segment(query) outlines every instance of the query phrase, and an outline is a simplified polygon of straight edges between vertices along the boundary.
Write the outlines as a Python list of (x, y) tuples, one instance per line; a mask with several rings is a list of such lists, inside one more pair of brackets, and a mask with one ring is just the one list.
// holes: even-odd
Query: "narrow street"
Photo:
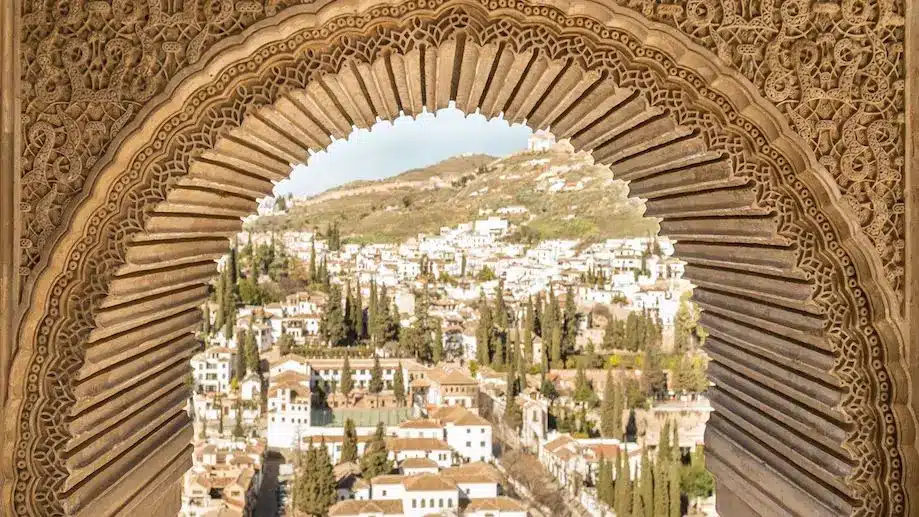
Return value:
[(256, 508), (255, 507), (254, 517), (274, 517), (278, 515), (278, 507), (277, 494), (279, 467), (284, 460), (280, 453), (269, 451), (263, 470), (264, 474)]

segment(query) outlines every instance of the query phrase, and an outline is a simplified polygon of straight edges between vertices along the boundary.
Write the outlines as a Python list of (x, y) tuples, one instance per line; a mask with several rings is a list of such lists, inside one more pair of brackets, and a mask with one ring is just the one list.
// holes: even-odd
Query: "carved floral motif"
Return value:
[[(499, 40), (520, 48), (533, 48), (559, 59), (578, 58), (590, 69), (604, 70), (622, 86), (639, 87), (653, 105), (665, 108), (677, 123), (699, 129), (710, 149), (728, 151), (736, 174), (757, 180), (757, 205), (774, 210), (780, 222), (780, 234), (799, 243), (798, 267), (815, 283), (814, 300), (827, 317), (826, 335), (838, 358), (833, 372), (846, 388), (842, 406), (855, 425), (845, 445), (857, 465), (848, 483), (859, 497), (858, 515), (902, 515), (905, 507), (902, 464), (890, 402), (892, 395), (882, 344), (870, 323), (871, 311), (850, 261), (816, 201), (783, 156), (766, 144), (759, 129), (733, 109), (730, 101), (709, 90), (693, 71), (681, 68), (659, 51), (641, 46), (630, 35), (604, 27), (589, 18), (567, 17), (554, 9), (517, 2), (496, 1), (433, 13), (445, 0), (378, 9), (366, 15), (345, 16), (292, 36), (289, 50), (270, 45), (249, 60), (218, 75), (212, 85), (191, 97), (186, 108), (164, 123), (112, 188), (111, 203), (99, 208), (71, 257), (72, 271), (57, 280), (37, 337), (36, 357), (28, 379), (17, 450), (16, 505), (20, 515), (63, 515), (56, 493), (67, 475), (57, 454), (68, 438), (64, 417), (74, 402), (69, 380), (82, 364), (82, 346), (92, 324), (92, 309), (104, 298), (113, 268), (123, 262), (127, 236), (143, 230), (144, 208), (164, 199), (176, 177), (186, 174), (195, 151), (212, 147), (225, 130), (239, 125), (248, 109), (273, 102), (287, 88), (303, 88), (316, 74), (337, 73), (349, 60), (370, 61), (384, 50), (404, 52), (421, 44), (437, 45), (460, 29), (480, 42)], [(107, 149), (106, 144), (177, 71), (200, 56), (203, 48), (266, 15), (266, 7), (257, 2), (193, 2), (184, 10), (174, 9), (181, 1), (75, 2), (52, 13), (61, 20), (51, 29), (46, 4), (37, 2), (28, 11), (27, 42), (34, 42), (25, 75), (26, 157), (23, 203), (32, 211), (27, 220), (32, 249), (27, 249), (27, 267), (35, 267), (38, 251), (61, 223), (64, 202), (82, 187), (87, 173)], [(841, 164), (860, 164), (865, 158), (851, 157), (844, 151), (861, 145), (877, 150), (902, 148), (882, 138), (883, 129), (869, 130), (851, 129), (822, 136)], [(527, 21), (487, 18), (485, 11), (507, 6)], [(749, 49), (750, 58), (730, 62), (756, 75), (756, 51)], [(674, 6), (660, 5), (650, 14), (681, 19)], [(792, 103), (791, 96), (778, 103), (788, 115)], [(140, 74), (146, 65), (153, 67), (151, 74)], [(700, 109), (700, 98), (713, 108)], [(866, 222), (880, 214), (875, 207)], [(789, 70), (800, 70), (779, 58)], [(159, 29), (148, 31), (152, 19)]]
[[(904, 144), (903, 5), (901, 1), (841, 2), (690, 0), (662, 3), (656, 0), (615, 0), (679, 30), (737, 68), (787, 116), (794, 129), (811, 144), (821, 163), (831, 172), (857, 220), (874, 244), (891, 284), (902, 302), (904, 267), (904, 211), (903, 188)], [(185, 66), (195, 63), (211, 45), (300, 0), (136, 0), (51, 2), (34, 0), (25, 2), (23, 21), (23, 108), (24, 114), (22, 275), (33, 277), (42, 253), (50, 244), (69, 200), (79, 193), (115, 135)]]
[(735, 67), (786, 115), (793, 129), (810, 143), (820, 162), (830, 171), (857, 221), (871, 239), (885, 267), (887, 278), (902, 300), (904, 268), (904, 215), (903, 178), (905, 150), (904, 2), (896, 0), (864, 1), (849, 0), (812, 2), (800, 0), (694, 0), (671, 2), (652, 0), (614, 0), (653, 19), (676, 28)]

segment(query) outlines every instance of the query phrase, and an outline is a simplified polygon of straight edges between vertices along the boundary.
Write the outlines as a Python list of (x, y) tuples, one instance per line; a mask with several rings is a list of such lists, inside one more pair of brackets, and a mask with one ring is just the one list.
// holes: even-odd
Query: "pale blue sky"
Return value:
[(506, 121), (497, 119), (487, 120), (481, 115), (466, 116), (454, 107), (438, 111), (437, 116), (427, 113), (419, 116), (417, 120), (407, 117), (400, 117), (393, 123), (386, 121), (377, 123), (369, 130), (363, 129), (352, 132), (348, 139), (335, 141), (325, 150), (310, 157), (308, 164), (295, 167), (290, 178), (275, 186), (275, 194), (308, 195), (318, 193), (350, 181), (386, 178), (408, 170), (433, 164), (452, 156), (465, 153), (480, 153), (502, 156), (526, 149), (530, 128), (519, 124), (510, 127)]

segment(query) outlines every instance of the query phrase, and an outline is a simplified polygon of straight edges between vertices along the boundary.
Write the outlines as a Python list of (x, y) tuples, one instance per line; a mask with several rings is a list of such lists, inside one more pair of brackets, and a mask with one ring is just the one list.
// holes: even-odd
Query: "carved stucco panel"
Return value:
[[(54, 444), (67, 438), (58, 420), (73, 401), (67, 380), (81, 362), (80, 345), (91, 325), (91, 308), (104, 295), (110, 269), (123, 260), (125, 236), (143, 229), (144, 207), (163, 199), (172, 180), (186, 171), (195, 151), (211, 147), (224, 129), (240, 124), (247, 109), (272, 102), (282, 88), (303, 87), (317, 73), (335, 73), (349, 60), (369, 61), (384, 47), (405, 52), (422, 42), (436, 46), (460, 26), (484, 42), (498, 38), (519, 46), (537, 48), (556, 58), (577, 57), (587, 66), (611, 73), (620, 84), (644, 88), (652, 104), (666, 108), (679, 123), (698, 128), (713, 149), (727, 150), (738, 174), (756, 179), (759, 205), (773, 209), (779, 214), (783, 236), (800, 243), (799, 268), (806, 271), (816, 284), (814, 300), (827, 313), (827, 333), (839, 359), (834, 372), (850, 390), (843, 404), (857, 426), (846, 444), (859, 465), (852, 482), (864, 497), (862, 513), (903, 513), (902, 461), (891, 406), (891, 375), (884, 368), (884, 351), (876, 330), (870, 327), (870, 309), (853, 268), (818, 203), (796, 176), (798, 172), (774, 149), (768, 148), (758, 128), (733, 110), (729, 100), (704, 88), (704, 83), (693, 71), (679, 68), (664, 53), (642, 48), (625, 34), (617, 47), (599, 46), (594, 41), (598, 37), (608, 39), (617, 32), (602, 27), (588, 18), (566, 17), (554, 9), (536, 9), (519, 2), (509, 7), (532, 18), (538, 25), (522, 27), (509, 20), (485, 21), (456, 12), (446, 12), (433, 23), (404, 9), (343, 18), (323, 29), (302, 35), (294, 44), (303, 45), (302, 62), (295, 65), (277, 47), (216, 78), (214, 84), (193, 97), (186, 111), (164, 124), (158, 137), (137, 156), (120, 184), (114, 186), (112, 204), (100, 210), (73, 259), (73, 270), (81, 272), (61, 278), (42, 326), (37, 351), (47, 359), (36, 365), (43, 375), (28, 380), (28, 403), (23, 414), (24, 423), (40, 422), (40, 430), (17, 444), (35, 463), (22, 470), (22, 499), (44, 505), (53, 500), (54, 487), (65, 475), (55, 467)], [(82, 133), (72, 125), (76, 115), (60, 112), (55, 117), (40, 117), (43, 152), (35, 154), (57, 180), (78, 180), (64, 172), (83, 162), (78, 155), (88, 152), (88, 142), (73, 143)], [(403, 17), (408, 28), (361, 38), (339, 36), (374, 23), (375, 16)], [(55, 182), (43, 196), (45, 200), (68, 192), (68, 181)], [(592, 37), (556, 34), (566, 27), (586, 27)], [(51, 130), (68, 133), (58, 125), (78, 132), (79, 135), (53, 139)], [(140, 100), (148, 91), (138, 85), (135, 92)], [(90, 110), (100, 121), (106, 118), (103, 111)], [(52, 217), (43, 220), (47, 229), (55, 224)], [(486, 10), (501, 7), (498, 3), (485, 4)], [(264, 61), (276, 56), (270, 68)]]
[[(651, 0), (614, 0), (654, 20), (668, 24), (709, 49), (752, 81), (787, 117), (793, 128), (810, 143), (821, 164), (831, 172), (854, 217), (870, 238), (886, 272), (886, 277), (902, 305), (904, 268), (904, 221), (903, 178), (904, 156), (904, 6), (902, 1), (842, 2), (690, 0), (662, 3)], [(218, 41), (301, 1), (295, 0), (119, 0), (112, 2), (50, 2), (35, 0), (24, 2), (22, 47), (23, 99), (23, 243), (21, 272), (28, 288), (64, 219), (68, 202), (81, 192), (111, 140), (168, 81)], [(493, 2), (487, 6), (496, 10), (506, 2)]]

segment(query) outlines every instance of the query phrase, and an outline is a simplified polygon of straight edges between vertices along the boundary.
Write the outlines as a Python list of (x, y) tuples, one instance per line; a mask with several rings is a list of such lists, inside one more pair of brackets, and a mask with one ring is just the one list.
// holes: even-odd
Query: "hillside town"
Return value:
[[(198, 337), (204, 346), (191, 359), (189, 412), (195, 425), (193, 467), (186, 473), (181, 516), (427, 516), (513, 517), (563, 515), (667, 517), (714, 515), (714, 485), (704, 465), (703, 434), (711, 407), (705, 397), (707, 360), (700, 348), (707, 336), (671, 240), (653, 235), (597, 240), (532, 238), (523, 231), (527, 208), (508, 204), (481, 211), (479, 218), (397, 242), (351, 242), (335, 223), (302, 231), (239, 233), (220, 264)], [(262, 214), (282, 211), (297, 200), (283, 197), (262, 202)], [(528, 152), (537, 157), (555, 143), (537, 133)]]

